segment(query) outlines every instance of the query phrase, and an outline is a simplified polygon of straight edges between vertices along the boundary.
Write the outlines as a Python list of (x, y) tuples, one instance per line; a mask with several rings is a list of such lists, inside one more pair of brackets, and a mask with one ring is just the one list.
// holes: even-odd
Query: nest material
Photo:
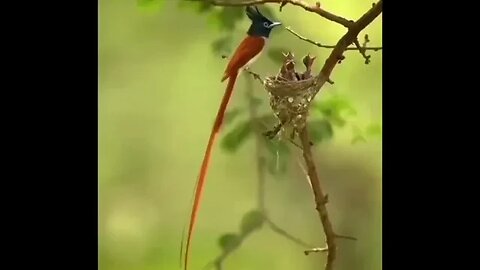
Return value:
[(264, 86), (269, 93), (270, 97), (270, 105), (276, 116), (279, 120), (281, 126), (289, 125), (293, 127), (296, 132), (300, 131), (305, 126), (311, 101), (319, 89), (317, 85), (318, 77), (311, 76), (311, 66), (316, 58), (308, 55), (303, 58), (303, 62), (306, 67), (306, 71), (302, 73), (295, 72), (295, 64), (292, 53), (284, 54), (285, 58), (282, 67), (277, 75), (266, 78)]

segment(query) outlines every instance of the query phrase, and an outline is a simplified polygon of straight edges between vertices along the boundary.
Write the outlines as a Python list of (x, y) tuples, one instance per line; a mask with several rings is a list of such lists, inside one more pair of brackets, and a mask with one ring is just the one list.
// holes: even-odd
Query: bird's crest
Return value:
[(271, 23), (271, 21), (264, 16), (259, 10), (256, 6), (254, 8), (250, 6), (247, 6), (246, 9), (246, 15), (253, 21), (266, 21)]

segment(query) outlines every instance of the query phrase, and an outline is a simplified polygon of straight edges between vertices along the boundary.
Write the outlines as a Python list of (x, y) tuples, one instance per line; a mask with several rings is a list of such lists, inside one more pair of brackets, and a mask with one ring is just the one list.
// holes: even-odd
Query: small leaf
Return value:
[(190, 10), (196, 12), (200, 12), (202, 6), (206, 5), (213, 6), (206, 1), (198, 1), (184, 0), (180, 0), (176, 3), (178, 3), (178, 7), (179, 9)]
[(376, 123), (371, 123), (373, 124), (368, 125), (366, 129), (366, 134), (370, 136), (380, 136), (382, 133), (382, 129), (380, 124)]
[(226, 252), (234, 250), (236, 248), (240, 245), (241, 241), (240, 237), (237, 235), (232, 233), (228, 233), (223, 235), (219, 238), (219, 244), (223, 251)]
[(224, 124), (225, 126), (232, 123), (236, 117), (240, 115), (242, 112), (243, 111), (239, 108), (235, 108), (226, 112), (224, 118)]
[(242, 20), (243, 20), (244, 16), (244, 9), (239, 7), (223, 7), (221, 11), (217, 14), (218, 19), (221, 23), (219, 24), (220, 28), (220, 30), (231, 31), (235, 29), (236, 24)]
[(288, 52), (289, 50), (285, 48), (275, 47), (273, 47), (268, 50), (267, 54), (270, 59), (276, 63), (281, 64), (282, 64), (285, 58), (283, 54), (284, 53)]
[(333, 96), (333, 97), (321, 101), (317, 103), (316, 103), (314, 107), (326, 116), (330, 116), (334, 115), (335, 116), (339, 116), (343, 113), (347, 113), (346, 114), (351, 116), (356, 115), (356, 111), (348, 100), (339, 96)]
[(264, 220), (264, 216), (262, 212), (257, 210), (253, 210), (244, 215), (241, 222), (241, 231), (244, 235), (249, 233), (255, 230), (260, 228), (263, 224)]
[(137, 6), (142, 9), (148, 11), (159, 11), (164, 5), (165, 1), (163, 0), (137, 0)]
[(310, 122), (309, 125), (309, 129), (311, 138), (314, 143), (316, 143), (330, 139), (333, 137), (333, 129), (331, 124), (328, 120), (322, 119), (323, 120), (318, 120)]
[(225, 53), (227, 53), (231, 51), (232, 41), (232, 36), (228, 35), (215, 40), (212, 44), (212, 49), (214, 52), (214, 53), (219, 55)]
[(236, 126), (229, 132), (224, 136), (222, 141), (221, 142), (221, 147), (226, 150), (230, 152), (235, 152), (246, 140), (252, 133), (252, 129), (251, 122), (249, 121), (244, 121)]
[(198, 7), (197, 11), (200, 13), (204, 13), (209, 11), (215, 6), (213, 5), (207, 1), (201, 1)]
[(326, 118), (331, 124), (335, 126), (340, 127), (340, 128), (345, 126), (346, 122), (346, 121), (340, 114), (336, 113), (335, 113), (327, 117)]
[(357, 135), (353, 137), (351, 143), (352, 144), (363, 143), (361, 142), (365, 143), (366, 141), (366, 139), (361, 135)]

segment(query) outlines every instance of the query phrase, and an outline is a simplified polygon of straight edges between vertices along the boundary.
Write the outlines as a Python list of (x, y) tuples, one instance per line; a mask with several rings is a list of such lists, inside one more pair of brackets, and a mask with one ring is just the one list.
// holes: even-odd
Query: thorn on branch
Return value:
[(321, 6), (321, 4), (318, 0), (315, 5), (316, 5), (317, 8), (320, 8)]
[(315, 248), (307, 250), (304, 251), (304, 254), (308, 256), (311, 253), (323, 252), (327, 252), (328, 251), (328, 247), (323, 247), (325, 248)]
[(328, 199), (328, 194), (325, 194), (323, 198), (322, 198), (316, 202), (317, 206), (317, 210), (320, 206), (325, 205), (327, 204), (329, 200)]
[(365, 34), (364, 39), (363, 46), (361, 47), (366, 48), (368, 43), (370, 42), (368, 34)]
[(350, 236), (344, 235), (335, 234), (335, 237), (338, 238), (346, 239), (351, 240), (357, 241), (358, 239), (354, 237)]
[(370, 59), (371, 55), (367, 55), (366, 52), (365, 48), (365, 44), (368, 43), (368, 35), (366, 35), (364, 43), (364, 46), (361, 46), (357, 38), (356, 40), (355, 38), (354, 43), (355, 45), (358, 49), (360, 53), (365, 59), (365, 64), (369, 64), (370, 63)]
[(288, 3), (286, 0), (283, 0), (280, 4), (279, 12), (280, 11), (281, 12), (283, 7)]

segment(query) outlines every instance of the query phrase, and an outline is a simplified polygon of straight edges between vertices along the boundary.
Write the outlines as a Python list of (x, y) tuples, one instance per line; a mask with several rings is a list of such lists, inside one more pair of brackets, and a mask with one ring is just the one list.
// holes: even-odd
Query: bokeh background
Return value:
[[(233, 16), (222, 16), (217, 14), (239, 14), (235, 11), (222, 12), (219, 7), (201, 12), (198, 5), (178, 0), (155, 1), (139, 3), (133, 0), (99, 0), (99, 269), (106, 270), (180, 269), (179, 250), (183, 230), (189, 214), (192, 193), (208, 137), (225, 85), (219, 82), (227, 61), (221, 58), (221, 54), (230, 55), (232, 48), (244, 37), (249, 21), (241, 16), (234, 21), (234, 26), (225, 26)], [(382, 193), (381, 136), (378, 132), (382, 111), (382, 52), (371, 52), (371, 63), (366, 66), (359, 52), (350, 51), (345, 54), (346, 58), (332, 73), (333, 85), (326, 85), (316, 99), (340, 98), (354, 108), (355, 113), (349, 114), (343, 127), (334, 126), (331, 138), (317, 143), (313, 149), (322, 183), (328, 194), (330, 216), (337, 233), (356, 236), (358, 241), (340, 240), (336, 269), (361, 270), (377, 270), (382, 268)], [(258, 181), (255, 136), (248, 136), (233, 152), (219, 146), (215, 148), (191, 253), (190, 269), (201, 269), (223, 252), (218, 242), (222, 234), (239, 232), (242, 217), (257, 206)], [(297, 161), (301, 153), (291, 146), (287, 170), (280, 173), (266, 172), (266, 206), (272, 220), (288, 232), (315, 246), (324, 246), (324, 236), (309, 187)], [(224, 269), (321, 269), (325, 262), (323, 254), (303, 255), (304, 248), (286, 239), (264, 226), (250, 235), (224, 262)], [(287, 5), (280, 14), (276, 5), (261, 6), (262, 11), (269, 7), (274, 16), (303, 35), (326, 44), (335, 44), (345, 32), (344, 28), (300, 8)], [(263, 75), (275, 74), (280, 66), (275, 60), (279, 48), (291, 49), (299, 58), (308, 52), (317, 56), (316, 73), (330, 52), (299, 40), (284, 29), (278, 28), (273, 31), (269, 45), (272, 49), (251, 67), (254, 71)], [(373, 3), (368, 0), (322, 0), (322, 7), (331, 12), (353, 19), (359, 18)], [(246, 95), (249, 77), (241, 76), (237, 82), (236, 91), (229, 106), (240, 111), (248, 106)], [(381, 15), (359, 35), (369, 34), (370, 46), (382, 46), (382, 20)], [(257, 108), (260, 114), (268, 114), (267, 95), (257, 81), (253, 85), (255, 97), (263, 103)], [(248, 112), (238, 114), (236, 122), (248, 119)], [(225, 128), (224, 135), (232, 129)], [(220, 42), (227, 37), (229, 42)]]

